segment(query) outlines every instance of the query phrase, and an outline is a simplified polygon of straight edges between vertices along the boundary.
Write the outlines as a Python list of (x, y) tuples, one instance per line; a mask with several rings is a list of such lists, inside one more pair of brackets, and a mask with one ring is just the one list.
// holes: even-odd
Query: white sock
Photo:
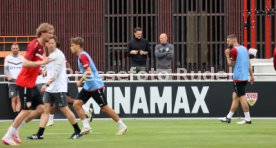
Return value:
[(82, 120), (83, 127), (86, 128), (91, 128), (87, 119), (83, 119), (85, 120)]
[(49, 121), (54, 122), (54, 114), (50, 114), (49, 117), (48, 123)]
[(120, 118), (119, 121), (117, 123), (119, 128), (123, 128), (126, 127), (126, 126), (122, 120)]
[(89, 110), (84, 104), (82, 107), (85, 112), (88, 112)]
[(17, 129), (18, 130), (27, 122), (24, 121), (23, 120)]
[(246, 122), (247, 121), (251, 121), (250, 114), (249, 112), (244, 112)]
[(14, 134), (16, 130), (17, 129), (11, 126), (8, 130), (6, 134), (4, 135), (3, 139), (12, 138), (12, 137)]
[(227, 116), (227, 118), (231, 119), (233, 116), (234, 114), (235, 113), (230, 111)]

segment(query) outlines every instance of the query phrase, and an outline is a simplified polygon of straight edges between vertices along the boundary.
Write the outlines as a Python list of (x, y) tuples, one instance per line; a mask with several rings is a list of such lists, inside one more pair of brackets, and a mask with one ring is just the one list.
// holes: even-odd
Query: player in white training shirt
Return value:
[(15, 81), (17, 78), (19, 73), (22, 68), (22, 64), (24, 59), (24, 57), (19, 54), (19, 45), (15, 43), (11, 46), (11, 54), (7, 56), (6, 57), (4, 63), (4, 72), (9, 82), (8, 86), (9, 88), (9, 98), (11, 98), (11, 104), (14, 115), (15, 118), (21, 110), (20, 98), (19, 97), (18, 91), (16, 86)]
[(47, 45), (49, 53), (49, 57), (52, 61), (52, 62), (46, 65), (48, 81), (45, 85), (42, 86), (41, 91), (44, 92), (43, 100), (45, 108), (44, 112), (41, 117), (39, 130), (38, 130), (37, 134), (27, 137), (27, 139), (34, 140), (40, 139), (44, 139), (44, 132), (49, 116), (52, 105), (56, 103), (56, 104), (68, 119), (74, 129), (74, 133), (72, 134), (71, 139), (77, 139), (81, 137), (82, 135), (81, 131), (79, 127), (76, 119), (75, 116), (69, 108), (66, 99), (67, 87), (67, 85), (66, 62), (64, 54), (60, 50), (56, 48), (56, 38), (54, 37), (48, 41)]

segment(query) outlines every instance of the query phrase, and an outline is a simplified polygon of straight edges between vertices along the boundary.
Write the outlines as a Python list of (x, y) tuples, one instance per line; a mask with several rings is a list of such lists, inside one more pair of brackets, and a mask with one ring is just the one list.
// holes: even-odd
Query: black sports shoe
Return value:
[(93, 104), (91, 103), (89, 107), (90, 119), (90, 124), (93, 120), (93, 118), (94, 114), (93, 116), (94, 112)]
[(223, 117), (225, 118), (220, 118), (219, 120), (224, 123), (231, 123), (231, 118)]
[(73, 133), (71, 137), (69, 138), (72, 139), (77, 139), (83, 136), (84, 135), (80, 132), (78, 133)]
[(27, 140), (40, 140), (44, 139), (44, 136), (42, 134), (41, 136), (36, 134), (32, 134), (34, 135), (27, 137)]

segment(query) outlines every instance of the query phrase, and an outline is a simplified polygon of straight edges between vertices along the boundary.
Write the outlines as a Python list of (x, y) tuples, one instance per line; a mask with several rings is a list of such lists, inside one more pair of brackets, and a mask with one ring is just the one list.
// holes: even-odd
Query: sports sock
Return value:
[(13, 138), (12, 137), (14, 134), (16, 130), (17, 129), (11, 126), (8, 130), (6, 134), (4, 135), (3, 139), (9, 138)]
[(231, 119), (233, 116), (234, 114), (235, 113), (230, 111), (227, 116), (227, 118)]
[(15, 112), (14, 113), (14, 117), (15, 119), (18, 115), (20, 113), (17, 111)]
[(44, 133), (45, 128), (41, 127), (40, 127), (37, 133), (37, 135), (42, 136)]
[(78, 125), (78, 123), (76, 123), (72, 125), (75, 131), (75, 133), (80, 133), (81, 131)]
[(50, 114), (49, 117), (48, 123), (49, 121), (54, 122), (54, 114)]
[(121, 128), (126, 127), (126, 126), (122, 120), (120, 118), (119, 121), (117, 123), (119, 128)]
[(251, 121), (250, 114), (249, 112), (244, 112), (246, 122), (247, 121)]
[(87, 119), (83, 119), (85, 120), (82, 120), (83, 127), (86, 128), (91, 128)]

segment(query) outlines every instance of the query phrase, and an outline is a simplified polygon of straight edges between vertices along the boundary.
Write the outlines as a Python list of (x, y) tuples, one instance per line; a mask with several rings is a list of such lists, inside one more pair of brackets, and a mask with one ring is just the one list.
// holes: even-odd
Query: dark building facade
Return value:
[[(213, 66), (215, 71), (227, 70), (225, 62), (224, 52), (225, 48), (225, 37), (229, 34), (237, 34), (242, 44), (246, 38), (247, 47), (256, 47), (259, 51), (258, 58), (267, 58), (272, 55), (272, 51), (275, 46), (275, 13), (272, 8), (276, 8), (276, 0), (172, 0), (0, 0), (0, 24), (1, 36), (30, 36), (35, 35), (35, 28), (42, 22), (48, 22), (53, 24), (56, 28), (56, 33), (61, 43), (61, 48), (65, 53), (74, 70), (77, 70), (76, 63), (77, 58), (71, 55), (69, 43), (70, 38), (76, 36), (81, 36), (85, 38), (85, 48), (92, 56), (99, 70), (106, 71), (114, 71), (129, 70), (129, 59), (126, 51), (127, 43), (132, 37), (133, 28), (138, 26), (143, 28), (144, 36), (150, 43), (152, 53), (156, 44), (158, 44), (159, 33), (167, 33), (170, 41), (175, 47), (174, 71), (177, 68), (186, 68), (190, 71), (203, 71), (210, 70)], [(155, 54), (150, 54), (147, 63), (149, 68), (155, 68)], [(0, 46), (0, 50), (3, 50), (3, 46)], [(270, 3), (270, 7), (266, 4)]]

